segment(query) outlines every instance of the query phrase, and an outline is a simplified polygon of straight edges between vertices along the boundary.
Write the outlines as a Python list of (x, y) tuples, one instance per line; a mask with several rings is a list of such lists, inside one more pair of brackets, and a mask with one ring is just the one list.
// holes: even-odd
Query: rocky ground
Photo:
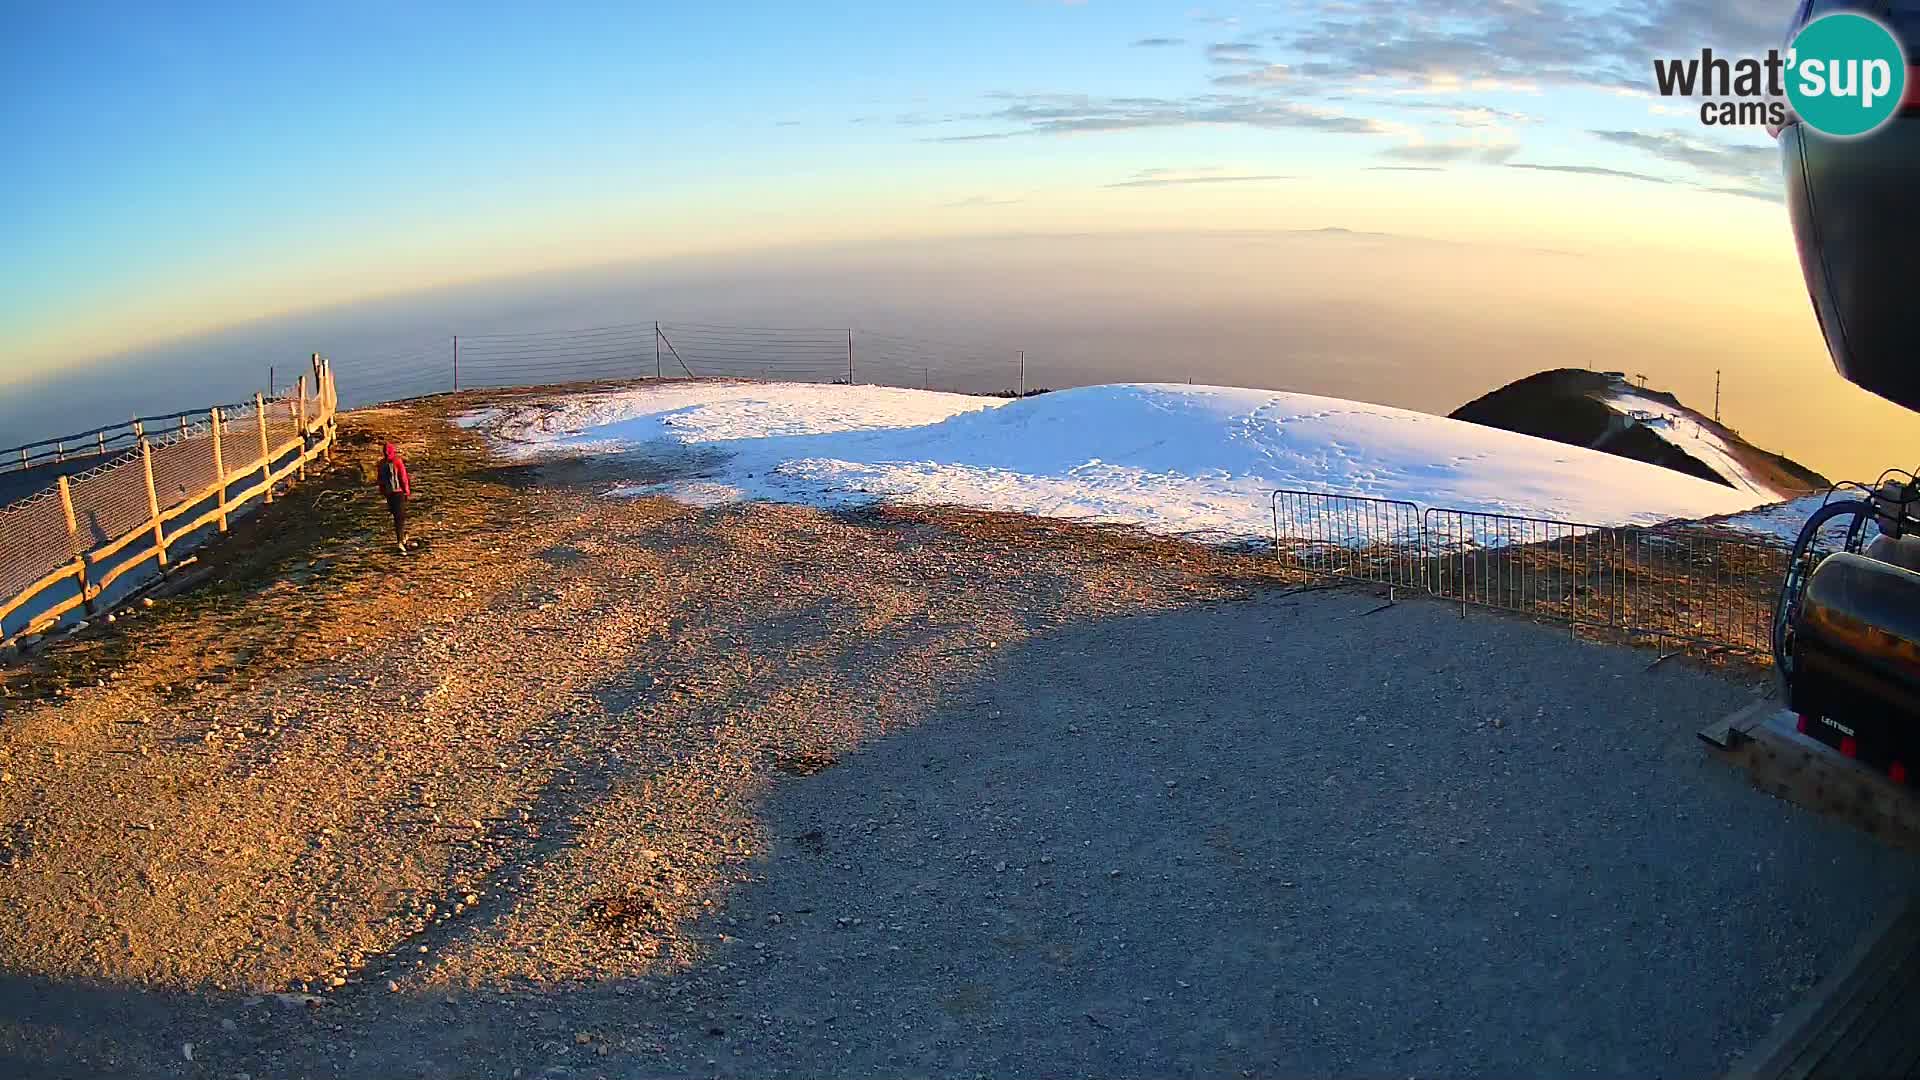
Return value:
[[(1721, 1068), (1831, 965), (1883, 903), (1920, 880), (1914, 860), (1757, 793), (1697, 749), (1692, 730), (1750, 697), (1757, 679), (1429, 604), (1294, 589), (1257, 556), (1014, 517), (924, 510), (841, 515), (771, 505), (708, 510), (598, 496), (606, 470), (645, 471), (647, 462), (507, 466), (444, 422), (445, 402), (349, 417), (341, 461), (206, 551), (204, 581), (6, 670), (0, 717), (0, 1073), (25, 1076), (476, 1077), (714, 1075), (1701, 1075)], [(408, 447), (420, 492), (421, 551), (394, 552), (362, 473), (371, 444), (392, 436)]]

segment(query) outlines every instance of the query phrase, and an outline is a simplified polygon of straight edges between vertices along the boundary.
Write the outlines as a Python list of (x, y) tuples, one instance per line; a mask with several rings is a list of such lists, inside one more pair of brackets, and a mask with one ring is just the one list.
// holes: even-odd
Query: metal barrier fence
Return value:
[(0, 645), (52, 626), (77, 607), (92, 612), (113, 585), (150, 561), (165, 571), (171, 555), (211, 525), (223, 532), (242, 506), (257, 497), (272, 503), (274, 485), (290, 476), (303, 476), (308, 461), (332, 448), (337, 400), (331, 368), (317, 357), (313, 380), (304, 377), (285, 395), (232, 407), (216, 407), (159, 435), (144, 435), (133, 449), (82, 473), (51, 477), (49, 487), (0, 509)]
[(1447, 508), (1414, 509), (1407, 503), (1303, 491), (1280, 491), (1274, 495), (1274, 542), (1277, 556), (1309, 578), (1370, 582), (1419, 591), (1441, 599), (1563, 623), (1763, 655), (1769, 654), (1773, 608), (1790, 553), (1786, 546), (1754, 535), (1694, 526), (1612, 527)]
[(1290, 565), (1308, 575), (1411, 588), (1421, 588), (1424, 550), (1420, 509), (1410, 502), (1282, 489), (1273, 493), (1272, 506), (1277, 554)]

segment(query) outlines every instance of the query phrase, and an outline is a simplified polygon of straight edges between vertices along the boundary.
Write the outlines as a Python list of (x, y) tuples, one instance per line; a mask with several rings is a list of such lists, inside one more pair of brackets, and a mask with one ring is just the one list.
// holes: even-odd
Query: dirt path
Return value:
[[(349, 418), (349, 449), (398, 435), (414, 462), (425, 550), (400, 557), (355, 469), (344, 464), (249, 521), (213, 580), (7, 676), (0, 747), (0, 1073), (39, 1076), (470, 1076), (1006, 1072), (1051, 1060), (1070, 1073), (1511, 1072), (1542, 1061), (1602, 1075), (1724, 1061), (1849, 943), (1846, 919), (1914, 880), (1913, 863), (1778, 805), (1702, 764), (1687, 732), (1743, 693), (1728, 681), (1524, 626), (1354, 598), (1279, 595), (1267, 561), (1007, 516), (914, 511), (850, 518), (779, 506), (697, 511), (660, 501), (601, 499), (587, 467), (501, 467), (431, 407)], [(1657, 1019), (1688, 994), (1705, 1001), (1680, 1030)]]

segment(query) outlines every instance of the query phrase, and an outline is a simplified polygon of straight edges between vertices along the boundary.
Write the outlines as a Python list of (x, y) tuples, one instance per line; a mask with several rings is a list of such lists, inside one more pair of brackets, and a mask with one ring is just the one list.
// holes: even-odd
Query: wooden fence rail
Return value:
[[(225, 533), (232, 517), (253, 498), (273, 502), (273, 487), (284, 480), (304, 478), (308, 461), (331, 452), (336, 433), (337, 396), (331, 364), (315, 355), (312, 381), (303, 376), (288, 394), (163, 418), (180, 422), (149, 435), (141, 418), (132, 422), (139, 438), (127, 452), (85, 473), (59, 477), (52, 487), (0, 509), (0, 648), (52, 627), (77, 607), (93, 614), (100, 598), (121, 578), (151, 561), (164, 573), (171, 551), (208, 524)], [(108, 445), (104, 429), (83, 435)], [(72, 592), (41, 605), (53, 590)], [(95, 443), (82, 443), (83, 451), (93, 453)]]

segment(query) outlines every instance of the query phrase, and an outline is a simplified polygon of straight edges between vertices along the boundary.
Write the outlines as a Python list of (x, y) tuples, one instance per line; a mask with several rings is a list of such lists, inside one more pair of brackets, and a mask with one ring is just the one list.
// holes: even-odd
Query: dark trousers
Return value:
[(395, 493), (386, 495), (388, 507), (393, 518), (396, 541), (404, 542), (406, 535), (406, 506), (407, 498), (404, 494)]

